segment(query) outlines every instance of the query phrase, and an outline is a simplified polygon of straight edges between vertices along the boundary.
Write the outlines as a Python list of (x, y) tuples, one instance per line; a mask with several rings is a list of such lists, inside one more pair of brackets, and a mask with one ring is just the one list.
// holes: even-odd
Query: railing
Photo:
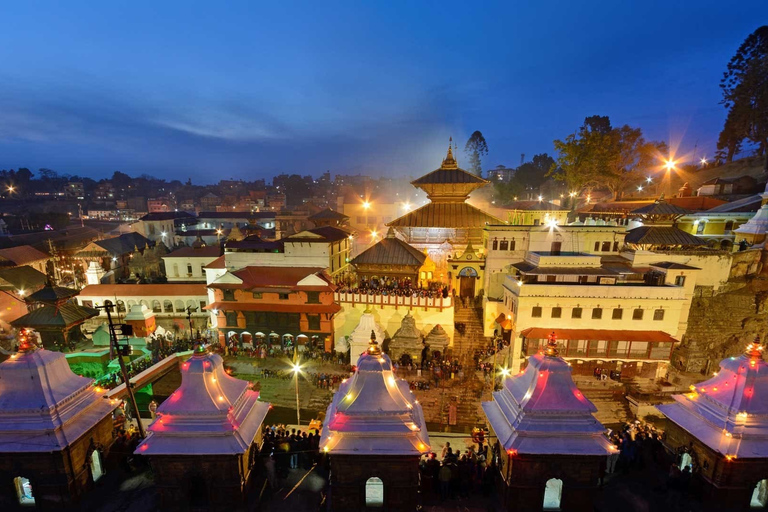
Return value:
[[(666, 361), (670, 359), (672, 348), (671, 346), (659, 346), (652, 342), (646, 342), (650, 344), (650, 348), (638, 349), (633, 349), (625, 347), (621, 348), (611, 345), (601, 348), (587, 348), (569, 347), (563, 343), (559, 343), (560, 353), (563, 357), (572, 358), (610, 358)], [(533, 355), (544, 349), (546, 344), (545, 340), (530, 340), (527, 351), (527, 356)]]
[(621, 299), (627, 298), (631, 295), (634, 299), (658, 299), (662, 300), (673, 299), (685, 300), (685, 290), (682, 286), (664, 285), (659, 286), (629, 283), (625, 284), (610, 284), (567, 282), (557, 283), (535, 282), (519, 284), (517, 280), (508, 277), (503, 286), (517, 296), (538, 297), (564, 297), (603, 298), (608, 299), (612, 298)]
[(379, 306), (405, 307), (436, 308), (442, 309), (452, 307), (452, 296), (435, 298), (374, 294), (343, 293), (339, 292), (334, 292), (334, 300), (339, 303), (363, 304)]

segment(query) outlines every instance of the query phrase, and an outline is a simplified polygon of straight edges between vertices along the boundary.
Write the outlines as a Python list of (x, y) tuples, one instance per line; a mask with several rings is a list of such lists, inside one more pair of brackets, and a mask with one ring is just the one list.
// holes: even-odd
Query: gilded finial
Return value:
[(746, 351), (746, 355), (757, 358), (761, 358), (762, 356), (763, 347), (760, 340), (760, 336), (756, 334), (754, 341), (747, 346)]
[(453, 154), (453, 145), (452, 136), (449, 139), (449, 146), (446, 158), (442, 162), (442, 169), (454, 169), (458, 168), (457, 162)]
[(548, 341), (545, 350), (545, 355), (551, 357), (559, 357), (559, 351), (557, 345), (557, 340), (554, 331), (548, 336)]
[(376, 356), (380, 356), (382, 352), (376, 340), (376, 336), (374, 330), (371, 330), (371, 336), (370, 343), (368, 349), (368, 354)]

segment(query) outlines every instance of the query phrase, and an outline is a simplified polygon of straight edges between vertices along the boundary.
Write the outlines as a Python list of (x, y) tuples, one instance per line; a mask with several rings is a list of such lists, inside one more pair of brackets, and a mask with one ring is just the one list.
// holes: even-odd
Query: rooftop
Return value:
[(677, 228), (672, 226), (651, 226), (641, 226), (628, 231), (625, 237), (625, 244), (665, 246), (706, 246), (706, 241)]
[(0, 249), (0, 266), (21, 266), (42, 260), (46, 260), (50, 257), (48, 254), (38, 250), (29, 245), (23, 245), (19, 246)]
[(184, 258), (195, 257), (218, 258), (222, 253), (221, 248), (217, 245), (209, 245), (211, 246), (195, 247), (182, 247), (162, 257), (165, 258)]
[(545, 201), (529, 200), (517, 200), (519, 201), (514, 201), (503, 206), (502, 208), (510, 210), (535, 211), (563, 211), (567, 212), (571, 209), (564, 207), (562, 207), (553, 203)]
[(181, 212), (159, 212), (149, 213), (145, 215), (138, 220), (142, 221), (151, 221), (174, 220), (194, 220), (195, 216), (183, 211)]
[(421, 266), (426, 259), (426, 255), (417, 249), (396, 237), (391, 227), (387, 236), (372, 246), (361, 253), (351, 261), (353, 265), (392, 265)]
[(456, 228), (482, 228), (488, 224), (502, 224), (502, 220), (464, 202), (456, 203), (430, 203), (404, 215), (386, 225), (394, 227), (433, 227)]

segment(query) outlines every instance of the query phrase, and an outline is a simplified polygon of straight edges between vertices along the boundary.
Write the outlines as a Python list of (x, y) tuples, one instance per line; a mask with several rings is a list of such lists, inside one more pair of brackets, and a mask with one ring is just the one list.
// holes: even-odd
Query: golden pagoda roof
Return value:
[(429, 203), (394, 220), (386, 225), (394, 227), (418, 227), (441, 228), (481, 228), (488, 224), (505, 224), (502, 220), (464, 202), (440, 202), (436, 203)]

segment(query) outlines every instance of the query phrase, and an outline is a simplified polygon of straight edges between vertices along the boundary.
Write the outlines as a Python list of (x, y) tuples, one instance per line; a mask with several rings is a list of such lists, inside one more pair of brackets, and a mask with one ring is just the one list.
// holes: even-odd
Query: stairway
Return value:
[(454, 324), (464, 324), (465, 328), (463, 333), (459, 332), (459, 328), (455, 330), (453, 348), (454, 357), (460, 357), (466, 355), (472, 356), (475, 349), (483, 349), (487, 347), (489, 339), (484, 336), (483, 331), (483, 309), (472, 307), (462, 307), (457, 304), (454, 310)]

